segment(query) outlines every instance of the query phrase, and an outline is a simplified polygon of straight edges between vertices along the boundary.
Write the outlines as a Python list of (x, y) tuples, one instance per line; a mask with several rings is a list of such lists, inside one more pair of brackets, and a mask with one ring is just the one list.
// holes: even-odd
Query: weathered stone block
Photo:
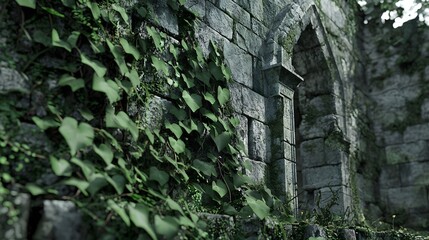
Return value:
[(305, 116), (299, 127), (299, 130), (301, 135), (304, 140), (309, 139), (318, 138), (322, 138), (327, 137), (330, 133), (334, 132), (338, 132), (340, 131), (339, 122), (339, 118), (341, 118), (341, 116), (339, 116), (331, 114), (331, 115), (324, 116), (316, 119), (311, 119)]
[(239, 46), (250, 53), (254, 56), (258, 56), (260, 50), (262, 46), (262, 38), (261, 38), (250, 30), (244, 26), (240, 24), (236, 24), (235, 34), (235, 38), (238, 46)]
[(247, 117), (242, 115), (239, 115), (237, 116), (240, 122), (236, 130), (241, 141), (242, 141), (244, 149), (243, 149), (247, 156), (249, 152), (249, 125)]
[(270, 163), (270, 170), (269, 174), (270, 174), (271, 185), (270, 187), (277, 196), (281, 199), (290, 203), (290, 205), (294, 210), (294, 206), (295, 201), (289, 201), (297, 194), (295, 186), (296, 186), (296, 164), (293, 162), (284, 159), (280, 159)]
[(401, 186), (407, 186), (416, 185), (429, 186), (429, 175), (428, 177), (429, 169), (429, 162), (418, 162), (416, 163), (412, 163), (402, 164), (400, 167), (400, 174)]
[(251, 167), (251, 169), (246, 169), (246, 175), (250, 177), (256, 184), (264, 184), (266, 183), (265, 179), (267, 176), (267, 166), (264, 162), (251, 160), (252, 159), (244, 159)]
[(233, 31), (233, 19), (230, 17), (224, 12), (218, 8), (214, 5), (208, 2), (206, 2), (206, 12), (205, 17), (209, 26), (222, 35), (229, 39), (233, 38), (232, 37)]
[(249, 120), (249, 154), (250, 158), (256, 160), (260, 161), (269, 162), (270, 156), (270, 145), (269, 147), (270, 132), (268, 126), (258, 121), (254, 120)]
[(332, 21), (334, 21), (336, 25), (340, 28), (344, 28), (346, 23), (346, 16), (341, 10), (340, 6), (339, 6), (334, 2), (327, 0), (321, 0), (320, 4), (323, 15), (324, 14)]
[(78, 240), (83, 238), (83, 234), (82, 229), (83, 229), (81, 215), (73, 202), (66, 201), (52, 200), (45, 200), (43, 203), (43, 214), (38, 226), (35, 234), (32, 239), (39, 240), (54, 240), (58, 239), (67, 240)]
[(210, 27), (206, 24), (200, 21), (196, 21), (194, 25), (194, 29), (196, 38), (197, 38), (202, 50), (205, 57), (207, 57), (212, 49), (211, 49), (210, 45), (210, 41), (212, 41), (218, 46), (222, 48), (223, 48), (224, 42), (228, 41), (227, 39), (217, 32)]
[(413, 209), (429, 209), (429, 203), (427, 197), (427, 190), (425, 186), (412, 186), (410, 187), (405, 187), (391, 188), (387, 190), (387, 207), (393, 211), (401, 209), (406, 209), (410, 211)]
[(144, 128), (153, 129), (159, 129), (163, 125), (169, 103), (170, 102), (166, 100), (157, 96), (153, 96), (148, 103), (148, 108), (135, 105), (131, 105), (130, 110), (130, 115), (132, 116), (138, 114), (142, 114), (142, 124)]
[(246, 10), (251, 13), (252, 16), (261, 21), (262, 20), (263, 20), (264, 13), (263, 4), (263, 0), (235, 0), (236, 2)]
[(0, 70), (0, 94), (6, 94), (12, 92), (29, 93), (30, 91), (30, 86), (28, 78), (24, 75), (13, 69), (1, 67)]
[(384, 131), (381, 135), (381, 133), (378, 135), (380, 139), (382, 138), (384, 139), (384, 143), (381, 145), (389, 145), (402, 144), (403, 142), (403, 134), (399, 133), (401, 132), (393, 131)]
[(340, 239), (343, 240), (356, 240), (356, 233), (354, 229), (342, 229), (340, 232)]
[(407, 127), (404, 134), (404, 140), (406, 143), (411, 142), (415, 142), (421, 140), (429, 140), (429, 123), (425, 123), (427, 124), (423, 124), (411, 126)]
[(265, 103), (265, 97), (259, 94), (248, 88), (244, 87), (242, 88), (243, 100), (243, 114), (244, 114), (252, 118), (260, 121), (264, 123), (266, 122)]
[(263, 23), (252, 17), (251, 20), (251, 27), (252, 31), (256, 33), (259, 36), (264, 39), (268, 31), (268, 29)]
[(238, 22), (249, 28), (251, 27), (250, 14), (243, 8), (233, 1), (231, 0), (219, 0), (218, 4), (219, 8), (226, 12), (234, 19)]
[(157, 16), (151, 20), (171, 33), (175, 35), (178, 35), (179, 31), (178, 27), (178, 23), (177, 16), (173, 10), (168, 6), (167, 1), (168, 0), (149, 0), (149, 3), (152, 7), (154, 11), (154, 16)]
[(429, 120), (429, 98), (428, 98), (424, 100), (422, 105), (421, 108), (421, 118), (424, 120)]
[(409, 144), (393, 145), (385, 147), (387, 163), (390, 164), (394, 164), (410, 162), (418, 161), (427, 160), (429, 159), (429, 151), (428, 142), (424, 141), (417, 141), (419, 142), (407, 143)]
[(365, 217), (370, 220), (374, 221), (379, 219), (383, 216), (383, 212), (380, 208), (380, 207), (375, 204), (371, 203), (369, 205), (364, 208), (363, 209)]
[(230, 91), (231, 99), (230, 97), (231, 105), (231, 106), (236, 113), (240, 113), (240, 115), (243, 111), (243, 96), (242, 92), (243, 86), (240, 84), (234, 81), (232, 81), (228, 83), (228, 86)]
[(314, 193), (316, 200), (314, 201), (319, 201), (317, 207), (321, 208), (325, 208), (333, 204), (333, 205), (330, 209), (330, 211), (339, 215), (345, 215), (346, 211), (350, 211), (351, 201), (351, 189), (344, 186), (331, 186), (329, 187), (325, 187), (315, 191)]
[(330, 186), (338, 186), (343, 184), (342, 179), (343, 179), (341, 167), (340, 165), (331, 165), (327, 166), (322, 166), (320, 167), (303, 169), (303, 188), (306, 190), (317, 189)]
[(272, 160), (285, 159), (289, 160), (290, 161), (295, 161), (294, 150), (294, 146), (287, 142), (277, 138), (273, 138), (272, 140), (271, 151)]
[(324, 148), (324, 139), (322, 138), (316, 138), (316, 139), (305, 141), (300, 144), (300, 157), (299, 161), (301, 161), (303, 167), (306, 168), (321, 166), (325, 164)]
[(362, 174), (356, 174), (356, 186), (358, 195), (360, 200), (366, 202), (375, 202), (375, 197), (374, 190), (375, 188), (374, 181), (375, 183), (374, 179), (369, 179), (365, 178)]
[(187, 0), (184, 5), (186, 8), (197, 16), (201, 18), (203, 18), (205, 15), (205, 1), (195, 0)]
[(224, 54), (226, 62), (232, 73), (233, 79), (238, 82), (241, 83), (250, 88), (252, 88), (253, 81), (252, 68), (252, 56), (244, 51), (234, 44), (229, 42), (225, 42), (224, 47)]

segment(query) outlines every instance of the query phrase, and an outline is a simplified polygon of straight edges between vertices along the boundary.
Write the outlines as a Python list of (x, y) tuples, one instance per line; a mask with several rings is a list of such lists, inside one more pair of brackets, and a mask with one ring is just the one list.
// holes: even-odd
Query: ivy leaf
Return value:
[(194, 79), (192, 78), (188, 78), (186, 75), (182, 74), (181, 75), (183, 80), (186, 84), (188, 88), (191, 88), (195, 86)]
[(149, 235), (152, 239), (157, 239), (157, 237), (150, 223), (149, 218), (149, 209), (148, 207), (143, 205), (144, 204), (138, 204), (134, 207), (132, 206), (128, 206), (129, 213), (131, 221), (138, 227), (144, 229)]
[(169, 49), (170, 53), (173, 54), (174, 59), (178, 60), (176, 59), (178, 59), (179, 50), (172, 44), (170, 44)]
[(258, 200), (253, 197), (249, 196), (246, 196), (246, 201), (248, 205), (258, 217), (258, 218), (263, 219), (268, 216), (269, 216), (270, 209), (266, 204), (264, 201)]
[(168, 121), (165, 126), (168, 129), (173, 132), (173, 133), (178, 139), (182, 136), (183, 132), (181, 128), (178, 124), (174, 123), (172, 124), (171, 125)]
[(139, 131), (137, 126), (129, 117), (125, 112), (121, 111), (116, 115), (115, 116), (114, 111), (111, 107), (107, 109), (106, 114), (106, 126), (109, 127), (116, 127), (121, 129), (128, 130), (131, 134), (134, 140), (137, 141), (139, 135)]
[(124, 190), (125, 182), (125, 178), (121, 175), (118, 174), (111, 177), (105, 173), (105, 179), (113, 186), (117, 193), (118, 194), (122, 194)]
[(212, 94), (208, 92), (207, 92), (203, 94), (205, 100), (209, 102), (213, 105), (216, 101), (216, 100)]
[(93, 179), (94, 171), (95, 173), (95, 168), (92, 164), (91, 162), (87, 161), (83, 161), (77, 158), (74, 157), (69, 161), (78, 166), (79, 166), (83, 173), (86, 179), (90, 180)]
[(91, 196), (95, 196), (98, 191), (108, 185), (108, 183), (104, 176), (102, 174), (98, 173), (93, 173), (95, 174), (92, 174), (88, 180), (89, 180), (89, 185), (86, 190), (87, 191), (89, 192)]
[(74, 92), (84, 87), (85, 85), (84, 80), (82, 79), (77, 79), (71, 75), (65, 74), (61, 76), (58, 83), (61, 86), (69, 86), (72, 90)]
[(88, 194), (86, 190), (89, 186), (89, 183), (86, 181), (75, 178), (70, 178), (63, 181), (62, 182), (63, 184), (77, 187), (83, 194), (87, 196)]
[(63, 159), (61, 159), (59, 160), (52, 156), (50, 156), (50, 161), (51, 167), (54, 173), (58, 176), (71, 176), (72, 171), (71, 166), (71, 164), (67, 161)]
[(212, 184), (212, 190), (218, 193), (221, 198), (225, 196), (226, 195), (228, 191), (227, 187), (223, 181), (219, 180), (215, 181), (217, 182), (213, 181)]
[(67, 41), (72, 48), (76, 47), (77, 41), (80, 35), (80, 32), (76, 31), (73, 31), (69, 37), (68, 36)]
[(91, 60), (84, 55), (86, 54), (81, 53), (81, 62), (87, 65), (93, 69), (100, 78), (104, 77), (107, 71), (106, 67), (104, 67), (102, 63), (96, 60)]
[(161, 217), (157, 214), (154, 219), (155, 223), (155, 227), (158, 234), (162, 235), (167, 239), (173, 239), (173, 238), (177, 233), (179, 229), (179, 225), (176, 219), (170, 216), (165, 217)]
[(26, 189), (34, 196), (40, 195), (46, 193), (46, 191), (42, 188), (35, 184), (31, 183), (27, 183), (25, 186)]
[(194, 160), (192, 164), (194, 168), (195, 168), (201, 172), (205, 175), (209, 177), (212, 176), (217, 176), (217, 173), (214, 165), (211, 163), (205, 162), (197, 159), (195, 160)]
[(210, 62), (209, 64), (209, 68), (211, 73), (215, 78), (218, 82), (219, 81), (223, 79), (223, 73), (221, 67), (217, 66), (215, 62)]
[(35, 9), (36, 7), (36, 0), (16, 0), (17, 3), (19, 3), (17, 4), (21, 6), (30, 8)]
[(109, 199), (107, 202), (108, 206), (119, 215), (124, 222), (129, 228), (130, 225), (130, 219), (128, 215), (124, 209), (116, 204), (113, 200)]
[(114, 57), (114, 60), (118, 66), (122, 75), (126, 75), (129, 71), (122, 52), (120, 47), (114, 45), (108, 40), (106, 41), (110, 51)]
[(183, 153), (185, 150), (185, 143), (181, 140), (180, 139), (176, 140), (174, 138), (170, 137), (168, 137), (169, 142), (174, 151), (178, 154)]
[(201, 111), (202, 115), (208, 118), (214, 122), (217, 122), (218, 120), (218, 119), (214, 113), (204, 108), (202, 108)]
[(163, 42), (159, 33), (154, 27), (146, 27), (147, 30), (149, 35), (150, 35), (153, 40), (155, 45), (158, 50), (161, 50), (163, 46)]
[(189, 94), (189, 92), (185, 90), (182, 93), (182, 97), (190, 109), (194, 112), (200, 108), (202, 107), (202, 100), (201, 96), (200, 96), (196, 94)]
[(92, 90), (97, 91), (105, 93), (108, 99), (111, 104), (119, 100), (120, 98), (119, 92), (119, 88), (116, 83), (111, 80), (106, 81), (103, 77), (100, 77), (96, 74), (94, 74), (93, 77)]
[(158, 72), (162, 73), (167, 76), (169, 75), (169, 70), (167, 64), (162, 60), (157, 57), (153, 56), (151, 56), (152, 63), (154, 67), (155, 67)]
[(55, 46), (60, 47), (65, 49), (69, 52), (71, 52), (71, 47), (69, 43), (60, 39), (59, 36), (59, 35), (56, 29), (52, 29), (51, 35), (52, 45)]
[(126, 24), (129, 24), (129, 18), (124, 8), (116, 4), (112, 4), (111, 7), (120, 14), (122, 18)]
[(86, 5), (90, 10), (95, 20), (98, 20), (100, 16), (100, 10), (98, 4), (90, 1), (88, 1), (87, 0)]
[(78, 126), (78, 122), (75, 119), (70, 117), (63, 118), (63, 120), (59, 131), (62, 135), (66, 141), (70, 149), (71, 156), (74, 156), (79, 149), (92, 145), (94, 137), (94, 132), (93, 127), (86, 123), (80, 123)]
[(169, 105), (168, 108), (169, 112), (174, 115), (177, 119), (178, 120), (180, 121), (184, 120), (187, 116), (186, 112), (183, 109), (175, 107), (174, 105)]
[(71, 8), (75, 6), (75, 0), (61, 0), (61, 2), (62, 2), (64, 6), (68, 7), (72, 7)]
[(32, 118), (33, 122), (42, 130), (44, 131), (45, 130), (52, 127), (59, 127), (60, 125), (60, 123), (53, 119), (42, 119), (36, 116), (35, 116), (33, 117)]
[(126, 39), (122, 38), (120, 38), (120, 42), (125, 52), (132, 55), (135, 59), (135, 60), (139, 60), (141, 55), (140, 54), (140, 53), (133, 45), (129, 44), (129, 43)]
[(196, 78), (203, 82), (206, 86), (210, 87), (211, 86), (210, 81), (211, 76), (209, 72), (203, 71), (199, 72), (196, 73)]
[(150, 130), (146, 128), (144, 131), (145, 131), (145, 133), (149, 140), (151, 144), (154, 144), (154, 136)]
[(81, 115), (85, 120), (90, 121), (93, 119), (94, 119), (94, 115), (92, 114), (90, 110), (85, 107), (82, 108), (78, 110)]
[(140, 83), (140, 78), (136, 70), (134, 68), (132, 69), (127, 73), (125, 75), (131, 82), (134, 88), (138, 87)]
[(149, 179), (157, 182), (162, 186), (166, 184), (169, 180), (169, 173), (168, 175), (165, 171), (159, 170), (159, 169), (155, 167), (151, 167), (150, 170), (150, 172)]
[(33, 32), (33, 36), (32, 36), (34, 41), (43, 45), (46, 47), (47, 47), (51, 46), (52, 42), (52, 38), (51, 38), (48, 36), (47, 36), (46, 32), (40, 30), (36, 30)]
[(229, 101), (230, 97), (230, 92), (227, 88), (223, 88), (219, 86), (218, 85), (217, 94), (217, 98), (221, 106), (222, 106), (227, 102)]
[(43, 6), (41, 8), (50, 14), (58, 17), (64, 18), (64, 14), (61, 13), (52, 8), (48, 8)]
[(100, 145), (98, 148), (95, 144), (93, 147), (94, 147), (94, 151), (103, 159), (106, 164), (106, 165), (110, 165), (113, 159), (114, 155), (112, 150), (110, 146), (105, 144), (100, 144)]
[(183, 210), (178, 203), (169, 197), (166, 200), (166, 202), (170, 208), (170, 209), (175, 210), (179, 212), (183, 215), (185, 215), (183, 211)]
[(249, 176), (245, 175), (241, 175), (235, 174), (233, 177), (233, 183), (236, 188), (238, 188), (247, 183), (253, 182), (252, 181), (252, 180)]
[(230, 142), (232, 137), (232, 134), (229, 132), (224, 132), (219, 135), (213, 138), (212, 136), (212, 138), (214, 141), (219, 152), (223, 150)]
[(229, 81), (231, 78), (232, 80), (232, 74), (230, 69), (224, 65), (221, 66), (222, 73), (226, 80)]

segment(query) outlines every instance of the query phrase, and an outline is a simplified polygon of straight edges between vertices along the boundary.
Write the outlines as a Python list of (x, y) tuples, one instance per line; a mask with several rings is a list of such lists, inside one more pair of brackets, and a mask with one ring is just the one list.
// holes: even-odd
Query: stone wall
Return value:
[(380, 42), (368, 40), (373, 28), (369, 26), (365, 32), (365, 51), (368, 58), (367, 73), (369, 86), (367, 95), (373, 102), (369, 116), (372, 122), (377, 144), (382, 151), (377, 160), (380, 166), (380, 174), (378, 180), (378, 190), (376, 194), (384, 214), (383, 218), (389, 221), (394, 221), (412, 227), (426, 229), (429, 225), (429, 180), (428, 176), (429, 164), (429, 119), (428, 115), (429, 107), (429, 82), (427, 62), (429, 45), (426, 40), (429, 36), (426, 29), (415, 30), (412, 34), (407, 35), (407, 31), (414, 28), (417, 22), (411, 21), (402, 28), (395, 30), (395, 34), (401, 36), (398, 44), (380, 47)]
[[(388, 216), (394, 215), (417, 219), (418, 224), (404, 219), (403, 223), (417, 227), (427, 227), (429, 218), (428, 183), (425, 171), (429, 169), (429, 104), (426, 73), (402, 73), (393, 63), (398, 55), (385, 56), (379, 53), (366, 26), (364, 39), (359, 37), (362, 32), (360, 14), (356, 4), (337, 0), (276, 0), (270, 1), (256, 0), (187, 0), (186, 7), (197, 16), (194, 28), (204, 54), (208, 54), (210, 41), (214, 41), (223, 50), (225, 61), (231, 69), (234, 80), (230, 85), (233, 109), (240, 121), (239, 132), (247, 155), (242, 158), (252, 166), (247, 174), (256, 181), (267, 185), (298, 214), (298, 210), (309, 211), (327, 206), (335, 200), (334, 212), (351, 217), (362, 210), (368, 218), (389, 220)], [(41, 214), (41, 225), (32, 231), (43, 240), (45, 235), (53, 239), (63, 239), (52, 221), (54, 215), (72, 215), (72, 219), (62, 218), (64, 223), (76, 227), (80, 226), (80, 215), (66, 202), (45, 200), (42, 205), (46, 208)], [(153, 22), (166, 31), (174, 42), (179, 30), (177, 17), (168, 7), (166, 1), (151, 1), (157, 17)], [(25, 79), (13, 70), (1, 68), (0, 93), (15, 91), (26, 91)], [(154, 126), (161, 122), (167, 101), (164, 92), (148, 101), (152, 111), (143, 113), (147, 126)], [(29, 197), (22, 195), (23, 205), (28, 205)], [(19, 229), (6, 232), (12, 236), (19, 233)], [(364, 41), (365, 57), (360, 53)], [(139, 111), (139, 106), (134, 106), (135, 113)], [(27, 229), (24, 225), (17, 228)], [(429, 73), (427, 66), (424, 72)]]
[[(352, 211), (351, 161), (350, 141), (355, 135), (350, 124), (352, 111), (345, 110), (354, 97), (353, 82), (357, 74), (359, 55), (356, 37), (359, 23), (356, 12), (356, 6), (332, 1), (268, 1), (243, 1), (220, 0), (216, 1), (196, 1), (187, 3), (191, 10), (197, 13), (201, 22), (197, 24), (196, 29), (202, 44), (207, 51), (207, 43), (214, 39), (223, 49), (226, 61), (230, 66), (235, 82), (231, 84), (233, 105), (241, 121), (240, 132), (249, 155), (245, 158), (254, 168), (249, 174), (258, 181), (270, 184), (282, 199), (295, 198), (291, 203), (292, 207), (297, 208), (297, 199), (302, 203), (302, 210), (310, 210), (315, 207), (322, 207), (330, 201), (338, 201), (337, 212), (342, 213)], [(296, 86), (303, 80), (299, 88), (299, 94), (294, 93)], [(295, 128), (300, 130), (296, 135)]]

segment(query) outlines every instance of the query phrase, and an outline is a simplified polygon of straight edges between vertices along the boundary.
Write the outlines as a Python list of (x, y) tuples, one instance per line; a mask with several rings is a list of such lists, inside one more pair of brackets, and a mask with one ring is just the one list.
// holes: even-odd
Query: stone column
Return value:
[(297, 87), (303, 80), (301, 77), (281, 64), (276, 64), (264, 69), (264, 75), (267, 84), (266, 95), (268, 97), (267, 112), (267, 120), (271, 133), (271, 158), (269, 163), (270, 173), (271, 187), (276, 195), (291, 207), (295, 214), (297, 214), (297, 189), (296, 166), (296, 152), (294, 128), (294, 121), (293, 98), (294, 93)]

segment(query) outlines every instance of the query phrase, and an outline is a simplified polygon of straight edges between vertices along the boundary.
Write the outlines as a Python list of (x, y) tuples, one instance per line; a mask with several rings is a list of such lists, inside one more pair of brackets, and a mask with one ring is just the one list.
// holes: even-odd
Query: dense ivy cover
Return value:
[[(126, 9), (119, 0), (63, 0), (59, 1), (39, 0), (17, 0), (2, 3), (3, 24), (12, 29), (6, 47), (16, 46), (17, 52), (1, 56), (0, 60), (29, 77), (32, 92), (43, 93), (43, 99), (38, 102), (38, 110), (19, 107), (19, 99), (26, 98), (29, 93), (19, 93), (2, 96), (0, 107), (4, 128), (0, 134), (1, 196), (2, 206), (9, 209), (10, 225), (18, 215), (10, 199), (17, 192), (27, 191), (36, 199), (60, 199), (73, 201), (88, 218), (90, 232), (95, 238), (114, 237), (121, 239), (171, 238), (178, 235), (185, 238), (208, 237), (205, 224), (199, 217), (198, 212), (218, 213), (244, 217), (267, 218), (274, 207), (277, 213), (285, 213), (281, 202), (274, 198), (265, 186), (256, 186), (244, 173), (246, 165), (239, 159), (243, 154), (235, 130), (239, 123), (230, 110), (228, 83), (231, 79), (230, 70), (223, 64), (221, 51), (212, 43), (209, 57), (204, 56), (193, 35), (193, 15), (182, 8), (184, 1), (168, 1), (169, 7), (179, 14), (180, 35), (170, 36), (156, 25), (156, 18), (149, 4), (141, 1)], [(25, 122), (37, 125), (48, 137), (51, 148), (37, 148), (15, 135)], [(151, 100), (156, 96), (163, 97), (168, 109), (159, 128), (147, 121)]]

